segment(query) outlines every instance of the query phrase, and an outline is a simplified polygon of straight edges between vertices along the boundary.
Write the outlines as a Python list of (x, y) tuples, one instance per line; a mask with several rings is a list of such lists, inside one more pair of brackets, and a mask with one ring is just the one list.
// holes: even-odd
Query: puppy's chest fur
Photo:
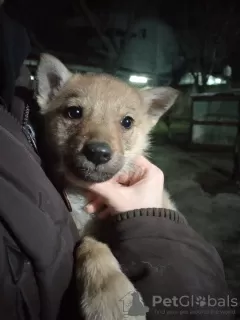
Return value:
[(67, 197), (71, 205), (72, 209), (72, 210), (71, 214), (79, 232), (81, 233), (81, 232), (86, 224), (91, 220), (93, 216), (87, 213), (84, 209), (85, 205), (87, 204), (87, 200), (83, 195), (79, 189), (74, 190), (72, 189), (67, 189), (66, 191)]

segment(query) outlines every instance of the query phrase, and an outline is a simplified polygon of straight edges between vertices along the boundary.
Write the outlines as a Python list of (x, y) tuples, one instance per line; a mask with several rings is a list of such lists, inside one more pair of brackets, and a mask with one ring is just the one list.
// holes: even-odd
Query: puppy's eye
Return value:
[(132, 126), (134, 122), (134, 119), (132, 117), (128, 116), (124, 117), (121, 121), (121, 125), (126, 129), (130, 129)]
[(66, 117), (70, 118), (71, 119), (80, 119), (82, 117), (83, 113), (83, 108), (79, 106), (70, 106), (72, 107), (68, 107), (65, 112)]

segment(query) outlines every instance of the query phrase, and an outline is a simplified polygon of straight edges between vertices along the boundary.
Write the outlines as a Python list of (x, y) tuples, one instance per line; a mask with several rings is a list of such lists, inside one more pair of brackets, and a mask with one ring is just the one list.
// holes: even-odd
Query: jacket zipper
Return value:
[[(28, 124), (28, 121), (30, 110), (29, 106), (26, 104), (25, 106), (22, 123), (15, 117), (14, 117), (12, 113), (8, 111), (6, 107), (4, 107), (4, 102), (2, 106), (0, 104), (0, 108), (5, 112), (13, 119), (16, 121), (19, 126), (21, 126), (22, 131), (26, 138), (28, 142), (37, 154), (38, 154), (38, 151), (35, 139), (35, 136), (33, 128)], [(0, 102), (2, 102), (1, 100)]]

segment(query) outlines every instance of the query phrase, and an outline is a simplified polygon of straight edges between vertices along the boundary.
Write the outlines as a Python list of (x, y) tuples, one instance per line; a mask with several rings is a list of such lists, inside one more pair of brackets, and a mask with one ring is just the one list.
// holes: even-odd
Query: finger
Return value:
[(97, 198), (97, 195), (92, 192), (88, 190), (84, 190), (83, 192), (83, 196), (85, 197), (88, 202), (91, 202)]
[(133, 185), (140, 180), (146, 175), (146, 170), (147, 172), (146, 166), (141, 166), (142, 161), (143, 160), (138, 158), (136, 162), (132, 163), (132, 165), (129, 170), (130, 171), (124, 172), (116, 176), (115, 180), (119, 183), (125, 186), (129, 186)]
[(153, 177), (156, 175), (161, 175), (164, 181), (164, 177), (163, 173), (160, 168), (155, 165), (152, 163), (146, 158), (142, 156), (141, 156), (137, 158), (135, 164), (140, 170), (145, 170), (145, 178)]
[(131, 176), (134, 174), (132, 173), (125, 173), (121, 174), (117, 176), (116, 177), (115, 179), (117, 183), (121, 184), (122, 185), (128, 186), (129, 185), (131, 181)]
[(152, 165), (146, 158), (142, 156), (138, 156), (132, 164), (131, 173), (131, 185), (136, 183), (140, 180), (142, 180), (144, 176), (146, 176)]
[(98, 214), (98, 218), (101, 219), (105, 219), (110, 216), (112, 215), (112, 211), (109, 207), (105, 209)]
[(84, 194), (86, 201), (86, 205), (85, 203), (84, 209), (87, 213), (91, 214), (97, 211), (96, 210), (95, 208), (100, 208), (100, 202), (102, 201), (98, 195), (90, 191), (85, 191)]
[(141, 156), (136, 157), (135, 161), (134, 162), (135, 165), (146, 169), (152, 166), (152, 163), (145, 157), (141, 155)]
[(85, 206), (85, 208), (84, 208), (87, 213), (92, 214), (98, 211), (105, 205), (102, 198), (98, 197), (92, 201)]
[(104, 199), (105, 199), (107, 195), (107, 198), (111, 198), (111, 197), (116, 195), (116, 191), (117, 193), (120, 187), (121, 189), (121, 185), (114, 180), (112, 179), (110, 180), (105, 182), (99, 183), (89, 184), (88, 189)]

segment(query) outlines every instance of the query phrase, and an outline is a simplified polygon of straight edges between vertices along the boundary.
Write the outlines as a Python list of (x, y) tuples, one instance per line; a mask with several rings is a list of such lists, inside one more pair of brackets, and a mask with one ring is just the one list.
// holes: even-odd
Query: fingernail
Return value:
[(84, 209), (87, 213), (93, 213), (94, 210), (93, 205), (89, 204), (85, 206)]

